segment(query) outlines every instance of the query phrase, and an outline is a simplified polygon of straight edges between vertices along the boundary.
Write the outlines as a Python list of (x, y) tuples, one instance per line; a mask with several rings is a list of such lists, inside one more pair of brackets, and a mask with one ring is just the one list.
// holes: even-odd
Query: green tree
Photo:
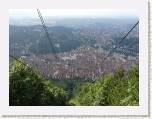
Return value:
[(61, 88), (53, 86), (52, 82), (45, 79), (40, 75), (27, 66), (23, 65), (22, 60), (19, 62), (15, 60), (11, 63), (10, 69), (9, 84), (9, 104), (12, 105), (65, 105), (67, 101), (67, 93)]
[(137, 106), (139, 105), (139, 69), (137, 66), (133, 68), (128, 72), (127, 78), (128, 84), (127, 92), (127, 96), (122, 100), (121, 101), (120, 103), (123, 105), (127, 105), (132, 106), (130, 105)]
[(139, 81), (138, 83), (139, 77), (139, 72), (137, 67), (135, 67), (128, 71), (128, 74), (125, 75), (124, 71), (122, 68), (118, 68), (118, 70), (113, 74), (108, 74), (104, 76), (99, 77), (95, 83), (86, 83), (82, 85), (82, 86), (78, 88), (76, 93), (74, 97), (70, 100), (70, 103), (73, 105), (82, 105), (93, 106), (97, 105), (106, 106), (111, 105), (115, 106), (128, 105), (138, 105), (139, 101)]
[(75, 96), (71, 101), (70, 99), (70, 103), (72, 103), (74, 105), (82, 105), (86, 106), (85, 105), (89, 106), (93, 105), (91, 106), (100, 105), (108, 105), (107, 98), (108, 93), (107, 90), (109, 81), (113, 79), (113, 76), (111, 75), (107, 75), (102, 77), (101, 77), (94, 83), (87, 83), (81, 86), (77, 91)]

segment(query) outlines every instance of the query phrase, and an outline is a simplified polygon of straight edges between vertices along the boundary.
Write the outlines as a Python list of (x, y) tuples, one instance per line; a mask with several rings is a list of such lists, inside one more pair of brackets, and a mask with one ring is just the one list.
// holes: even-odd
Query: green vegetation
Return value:
[[(103, 106), (111, 106), (109, 105), (117, 106), (121, 106), (125, 105), (134, 106), (139, 105), (139, 71), (137, 66), (130, 69), (127, 73), (121, 68), (120, 68), (113, 74), (109, 74), (98, 77), (96, 81), (93, 84), (91, 81), (87, 81), (78, 79), (64, 81), (62, 80), (47, 80), (45, 79), (40, 75), (32, 70), (28, 67), (25, 66), (19, 62), (15, 61), (14, 60), (11, 64), (10, 69), (9, 97), (9, 101), (10, 105), (40, 105), (38, 106), (45, 105), (43, 106), (52, 105), (58, 105), (65, 106), (63, 105), (88, 106), (96, 106), (94, 105)], [(19, 61), (23, 62), (22, 60)]]
[(125, 105), (134, 106), (139, 105), (139, 74), (138, 67), (135, 67), (130, 70), (129, 71), (127, 75), (125, 75), (123, 70), (124, 69), (120, 68), (113, 74), (109, 74), (98, 78), (96, 82), (94, 83), (87, 83), (78, 88), (76, 93), (73, 99), (70, 100), (70, 103), (73, 105), (93, 106), (99, 105), (104, 106), (112, 105), (115, 106), (121, 106)]
[(66, 91), (59, 87), (55, 86), (54, 85), (50, 80), (46, 80), (42, 77), (36, 73), (28, 67), (24, 66), (24, 65), (17, 61), (13, 61), (11, 65), (10, 73), (9, 86), (9, 101), (10, 105), (66, 105), (66, 104), (68, 97), (67, 97), (68, 95)]

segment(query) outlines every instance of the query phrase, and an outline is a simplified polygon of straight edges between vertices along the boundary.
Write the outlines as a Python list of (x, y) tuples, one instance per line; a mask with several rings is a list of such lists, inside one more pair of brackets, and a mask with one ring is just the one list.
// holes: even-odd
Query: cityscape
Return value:
[[(9, 87), (10, 91), (9, 96), (10, 105), (15, 106), (30, 106), (86, 106), (139, 106), (139, 24), (138, 16), (130, 13), (130, 15), (126, 15), (121, 11), (102, 11), (105, 15), (99, 15), (95, 12), (87, 13), (87, 16), (82, 12), (81, 14), (71, 15), (72, 12), (64, 14), (60, 14), (51, 16), (51, 12), (46, 10), (38, 10), (27, 12), (24, 9), (25, 16), (20, 14), (22, 10), (17, 10), (18, 16), (11, 14), (10, 16), (9, 31), (9, 63), (10, 82)], [(32, 14), (36, 13), (37, 17)], [(30, 14), (29, 17), (25, 15)]]
[[(120, 23), (121, 19), (119, 19), (100, 21), (101, 18), (93, 19), (92, 21), (88, 18), (80, 19), (75, 18), (70, 20), (72, 21), (73, 19), (73, 23), (68, 24), (69, 19), (64, 19), (62, 23), (61, 20), (57, 20), (61, 25), (61, 23), (65, 26), (57, 26), (53, 25), (52, 28), (49, 24), (48, 29), (51, 35), (52, 41), (54, 44), (55, 49), (57, 53), (57, 58), (55, 58), (48, 43), (47, 39), (43, 30), (41, 26), (35, 25), (37, 26), (10, 26), (10, 53), (14, 55), (23, 59), (35, 69), (42, 73), (47, 78), (51, 77), (59, 79), (68, 79), (72, 77), (75, 78), (77, 77), (82, 78), (90, 78), (94, 79), (94, 78), (103, 74), (110, 73), (117, 69), (119, 67), (123, 67), (126, 71), (132, 66), (138, 64), (139, 46), (138, 27), (132, 31), (124, 42), (124, 43), (119, 46), (106, 60), (104, 59), (111, 49), (117, 45), (117, 40), (123, 37), (123, 36), (127, 31), (130, 27), (134, 25), (136, 19), (125, 21), (125, 23)], [(21, 34), (25, 35), (23, 39), (19, 39)], [(84, 19), (88, 21), (84, 23)], [(34, 33), (34, 36), (30, 37), (33, 33)], [(16, 42), (12, 41), (16, 39)], [(41, 45), (40, 47), (40, 43), (44, 43)], [(54, 23), (58, 23), (54, 21)]]

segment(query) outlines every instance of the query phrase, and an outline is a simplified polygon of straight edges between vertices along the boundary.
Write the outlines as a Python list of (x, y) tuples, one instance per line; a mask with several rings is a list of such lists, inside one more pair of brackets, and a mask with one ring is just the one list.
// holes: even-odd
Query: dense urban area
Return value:
[[(19, 60), (19, 62), (10, 57), (10, 105), (67, 105), (71, 106), (78, 105), (133, 105), (138, 105), (139, 101), (138, 97), (139, 63), (139, 26), (136, 26), (121, 44), (118, 43), (138, 20), (137, 18), (119, 18), (115, 19), (101, 18), (62, 18), (58, 19), (49, 17), (45, 19), (46, 24), (54, 49), (52, 49), (44, 31), (42, 27), (39, 19), (10, 20), (9, 29), (9, 54)], [(21, 62), (25, 63), (33, 69), (29, 68), (21, 64)], [(111, 49), (117, 47), (114, 51)], [(21, 83), (18, 82), (22, 79)], [(12, 83), (16, 80), (16, 83)]]
[[(69, 18), (62, 26), (56, 26), (57, 23), (52, 21), (54, 24), (48, 26), (49, 32), (50, 34), (57, 53), (57, 58), (54, 57), (54, 53), (52, 53), (50, 46), (43, 30), (41, 26), (10, 26), (10, 53), (14, 56), (20, 57), (24, 59), (28, 63), (32, 65), (35, 69), (40, 71), (44, 75), (49, 78), (50, 77), (66, 79), (73, 77), (87, 78), (91, 78), (107, 73), (111, 73), (117, 68), (121, 66), (127, 70), (134, 64), (138, 64), (138, 50), (139, 52), (138, 45), (139, 45), (138, 40), (138, 28), (135, 29), (115, 52), (105, 60), (104, 59), (108, 53), (117, 43), (129, 29), (133, 25), (135, 20), (129, 21), (125, 20), (125, 22), (119, 22), (122, 20), (103, 20), (97, 19), (93, 20), (89, 19), (86, 19), (87, 22), (84, 23), (84, 19), (77, 19), (71, 20), (71, 25), (65, 23), (69, 22)], [(65, 21), (59, 21), (63, 23)]]

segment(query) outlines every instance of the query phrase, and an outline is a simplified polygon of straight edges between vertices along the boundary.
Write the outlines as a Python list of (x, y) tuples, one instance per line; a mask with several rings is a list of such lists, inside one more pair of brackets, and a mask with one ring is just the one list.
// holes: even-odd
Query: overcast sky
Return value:
[[(74, 17), (91, 16), (97, 17), (95, 16), (106, 17), (113, 17), (111, 18), (116, 17), (137, 17), (137, 15), (136, 11), (132, 10), (109, 10), (111, 9), (105, 10), (70, 10), (66, 9), (68, 10), (62, 9), (52, 9), (54, 10), (48, 9), (40, 9), (40, 10), (42, 14), (42, 16), (52, 16), (57, 17), (55, 16), (60, 17), (72, 17), (70, 16)], [(37, 10), (35, 9), (13, 9), (9, 10), (9, 16), (12, 18), (22, 18), (33, 17), (31, 18), (37, 17)]]

